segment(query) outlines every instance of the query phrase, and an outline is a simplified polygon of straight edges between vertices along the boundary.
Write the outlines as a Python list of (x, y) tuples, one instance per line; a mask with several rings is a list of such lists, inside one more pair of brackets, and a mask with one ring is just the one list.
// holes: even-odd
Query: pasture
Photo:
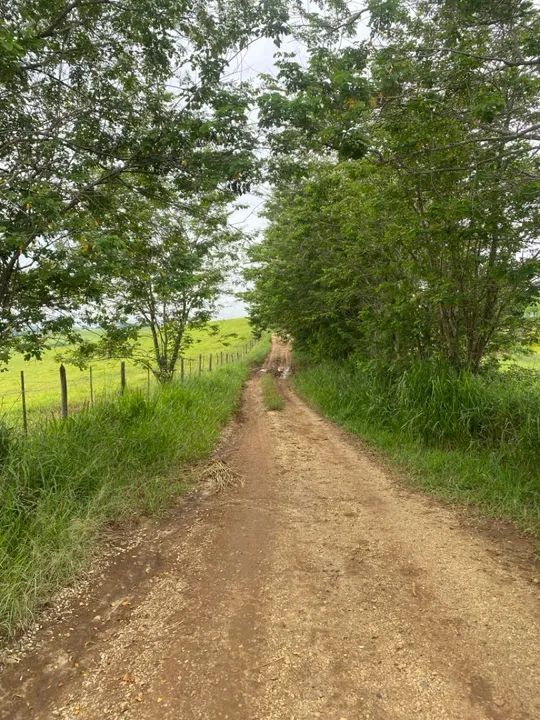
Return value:
[[(22, 355), (14, 355), (7, 369), (0, 373), (0, 418), (9, 426), (22, 426), (21, 387), (20, 371), (24, 371), (26, 399), (29, 427), (34, 426), (45, 419), (58, 416), (60, 411), (60, 392), (59, 367), (62, 356), (70, 347), (59, 342), (50, 344), (40, 360), (25, 361)], [(199, 356), (201, 354), (203, 371), (208, 372), (209, 355), (213, 354), (213, 369), (227, 354), (242, 352), (252, 334), (247, 317), (213, 322), (208, 328), (190, 332), (192, 342), (185, 352), (185, 376), (199, 374)], [(71, 410), (76, 410), (90, 403), (90, 366), (92, 370), (93, 395), (95, 403), (118, 396), (120, 389), (120, 359), (93, 360), (88, 368), (81, 369), (73, 365), (66, 365), (67, 374), (69, 406)], [(127, 388), (148, 389), (148, 370), (126, 359)], [(150, 349), (151, 339), (148, 333), (141, 338), (141, 346)], [(157, 381), (150, 375), (150, 389), (156, 386)], [(82, 334), (88, 337), (96, 334), (88, 329)]]

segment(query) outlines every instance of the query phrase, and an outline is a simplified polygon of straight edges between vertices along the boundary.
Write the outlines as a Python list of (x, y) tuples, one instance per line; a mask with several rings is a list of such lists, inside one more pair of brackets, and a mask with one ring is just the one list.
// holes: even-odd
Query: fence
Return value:
[[(138, 388), (150, 396), (152, 389), (159, 383), (149, 369), (128, 365), (125, 360), (116, 365), (116, 374), (109, 360), (105, 367), (93, 365), (83, 371), (73, 368), (67, 369), (63, 364), (56, 367), (57, 381), (36, 386), (29, 381), (29, 374), (20, 369), (20, 384), (17, 390), (2, 393), (0, 397), (0, 419), (12, 426), (19, 425), (26, 435), (31, 425), (52, 417), (67, 418), (70, 413), (78, 412), (99, 402), (123, 394), (128, 389)], [(241, 360), (253, 347), (256, 341), (252, 339), (239, 346), (209, 353), (180, 358), (174, 375), (176, 379), (182, 382), (190, 378), (200, 376)]]

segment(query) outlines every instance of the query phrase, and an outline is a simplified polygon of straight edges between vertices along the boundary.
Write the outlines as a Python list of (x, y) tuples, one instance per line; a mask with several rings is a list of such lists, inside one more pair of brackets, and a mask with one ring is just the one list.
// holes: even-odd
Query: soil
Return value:
[[(488, 535), (463, 521), (456, 511), (405, 487), (357, 442), (302, 402), (283, 379), (278, 383), (286, 401), (284, 411), (266, 412), (260, 398), (259, 375), (248, 382), (241, 411), (213, 465), (212, 477), (222, 474), (224, 482), (205, 483), (165, 518), (147, 522), (102, 562), (97, 562), (84, 583), (65, 600), (60, 611), (50, 613), (28, 642), (6, 657), (0, 677), (0, 718), (7, 719), (250, 720), (533, 720), (540, 717), (540, 616), (538, 569), (508, 542), (508, 533)], [(288, 348), (276, 341), (264, 371), (287, 375)]]

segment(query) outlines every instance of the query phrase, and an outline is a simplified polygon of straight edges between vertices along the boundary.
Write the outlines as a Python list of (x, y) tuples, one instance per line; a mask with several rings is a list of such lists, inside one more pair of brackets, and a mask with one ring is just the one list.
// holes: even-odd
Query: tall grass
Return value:
[(327, 364), (301, 366), (294, 381), (299, 391), (323, 410), (327, 415), (387, 454), (389, 458), (407, 470), (416, 484), (445, 497), (477, 505), (490, 515), (513, 518), (523, 529), (540, 534), (540, 378), (537, 373), (516, 369), (503, 373), (476, 375), (455, 372), (449, 368), (419, 363), (402, 372), (372, 364)]
[(266, 409), (271, 411), (282, 410), (284, 406), (284, 400), (277, 386), (276, 378), (270, 373), (265, 373), (261, 379), (261, 384), (263, 401)]
[(115, 402), (101, 404), (89, 411), (75, 415), (64, 421), (52, 422), (26, 439), (15, 439), (8, 445), (0, 473), (0, 632), (11, 634), (25, 625), (39, 603), (49, 598), (53, 592), (71, 579), (86, 560), (100, 529), (109, 521), (156, 510), (186, 489), (189, 476), (182, 467), (207, 455), (213, 447), (223, 426), (236, 408), (251, 364), (262, 360), (269, 348), (269, 340), (262, 340), (243, 361), (202, 377), (159, 389), (150, 399), (137, 392), (129, 393)]

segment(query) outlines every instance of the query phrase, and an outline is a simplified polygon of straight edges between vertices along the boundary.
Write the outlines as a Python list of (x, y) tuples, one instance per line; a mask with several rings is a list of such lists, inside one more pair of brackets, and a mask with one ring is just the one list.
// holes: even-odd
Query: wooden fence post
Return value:
[(121, 392), (122, 396), (125, 392), (126, 386), (126, 372), (125, 361), (123, 361), (122, 360), (120, 369), (121, 381)]
[(202, 354), (199, 354), (199, 376), (203, 375), (202, 374)]
[(63, 364), (61, 364), (59, 370), (60, 374), (61, 394), (61, 415), (64, 420), (68, 417), (68, 396), (67, 379), (66, 370)]
[(27, 412), (24, 376), (24, 372), (21, 370), (20, 374), (21, 384), (22, 411), (23, 421), (23, 427), (25, 435), (29, 434), (28, 433)]
[(220, 366), (223, 366), (223, 351), (221, 351), (220, 354)]
[(91, 365), (89, 368), (89, 372), (90, 392), (90, 402), (93, 407), (94, 404), (94, 399), (93, 378), (93, 370)]
[(209, 364), (208, 366), (209, 372), (213, 372), (212, 371), (213, 355), (212, 352), (209, 356)]
[(147, 371), (147, 397), (149, 400), (150, 396), (150, 369), (148, 366)]
[(184, 382), (185, 374), (184, 357), (181, 357), (180, 361), (181, 369), (181, 380), (182, 384)]

